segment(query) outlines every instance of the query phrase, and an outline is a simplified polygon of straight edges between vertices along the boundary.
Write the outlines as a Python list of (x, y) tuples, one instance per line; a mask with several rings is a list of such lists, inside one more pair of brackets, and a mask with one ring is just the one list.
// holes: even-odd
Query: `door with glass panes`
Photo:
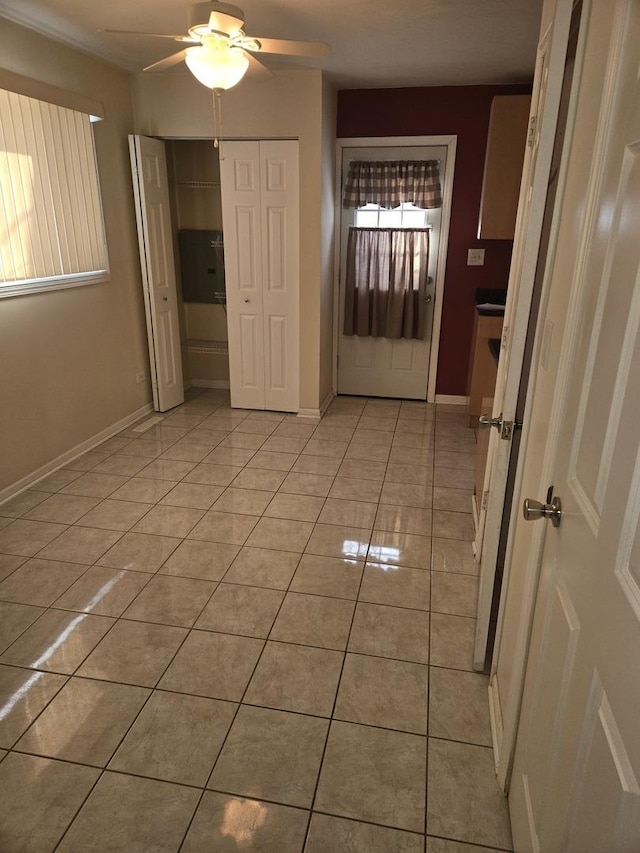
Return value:
[[(433, 321), (433, 296), (439, 250), (442, 209), (422, 209), (406, 203), (389, 211), (371, 203), (356, 210), (341, 208), (341, 241), (338, 370), (338, 393), (342, 394), (426, 400)], [(372, 337), (344, 334), (345, 294), (345, 278), (347, 263), (347, 245), (349, 230), (353, 226), (360, 228), (429, 228), (429, 246), (426, 326), (423, 339)], [(440, 176), (443, 184), (447, 146), (410, 146), (406, 147), (388, 147), (344, 148), (342, 158), (342, 186), (351, 160), (438, 160), (440, 164)]]

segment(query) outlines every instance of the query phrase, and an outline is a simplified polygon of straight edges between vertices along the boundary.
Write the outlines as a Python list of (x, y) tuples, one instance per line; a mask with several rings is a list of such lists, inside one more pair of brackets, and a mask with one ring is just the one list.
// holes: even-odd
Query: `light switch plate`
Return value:
[(481, 248), (476, 249), (469, 249), (468, 253), (467, 266), (484, 266), (485, 249)]

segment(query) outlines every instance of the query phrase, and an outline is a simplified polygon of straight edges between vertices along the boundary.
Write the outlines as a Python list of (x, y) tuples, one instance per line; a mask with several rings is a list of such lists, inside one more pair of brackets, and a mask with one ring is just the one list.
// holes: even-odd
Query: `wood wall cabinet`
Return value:
[(531, 98), (529, 95), (495, 96), (492, 102), (485, 162), (478, 231), (478, 239), (513, 239), (526, 141)]

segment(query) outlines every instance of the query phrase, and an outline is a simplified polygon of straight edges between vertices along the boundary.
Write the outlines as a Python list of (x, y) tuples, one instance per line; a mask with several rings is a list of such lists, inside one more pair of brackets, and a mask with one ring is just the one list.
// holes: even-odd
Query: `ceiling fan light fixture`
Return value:
[(188, 48), (185, 53), (185, 63), (191, 72), (201, 84), (208, 88), (227, 90), (239, 83), (248, 69), (249, 60), (243, 50), (226, 46), (214, 47), (209, 44)]

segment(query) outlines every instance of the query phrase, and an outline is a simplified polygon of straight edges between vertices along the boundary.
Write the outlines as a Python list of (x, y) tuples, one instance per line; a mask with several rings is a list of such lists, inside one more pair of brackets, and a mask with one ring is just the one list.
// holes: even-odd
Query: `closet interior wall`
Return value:
[(178, 232), (183, 229), (222, 231), (222, 211), (218, 149), (214, 147), (212, 140), (171, 140), (166, 142), (172, 213), (172, 219), (182, 351), (182, 361), (185, 386), (229, 388), (229, 374), (227, 318), (222, 304), (203, 303), (184, 300)]

